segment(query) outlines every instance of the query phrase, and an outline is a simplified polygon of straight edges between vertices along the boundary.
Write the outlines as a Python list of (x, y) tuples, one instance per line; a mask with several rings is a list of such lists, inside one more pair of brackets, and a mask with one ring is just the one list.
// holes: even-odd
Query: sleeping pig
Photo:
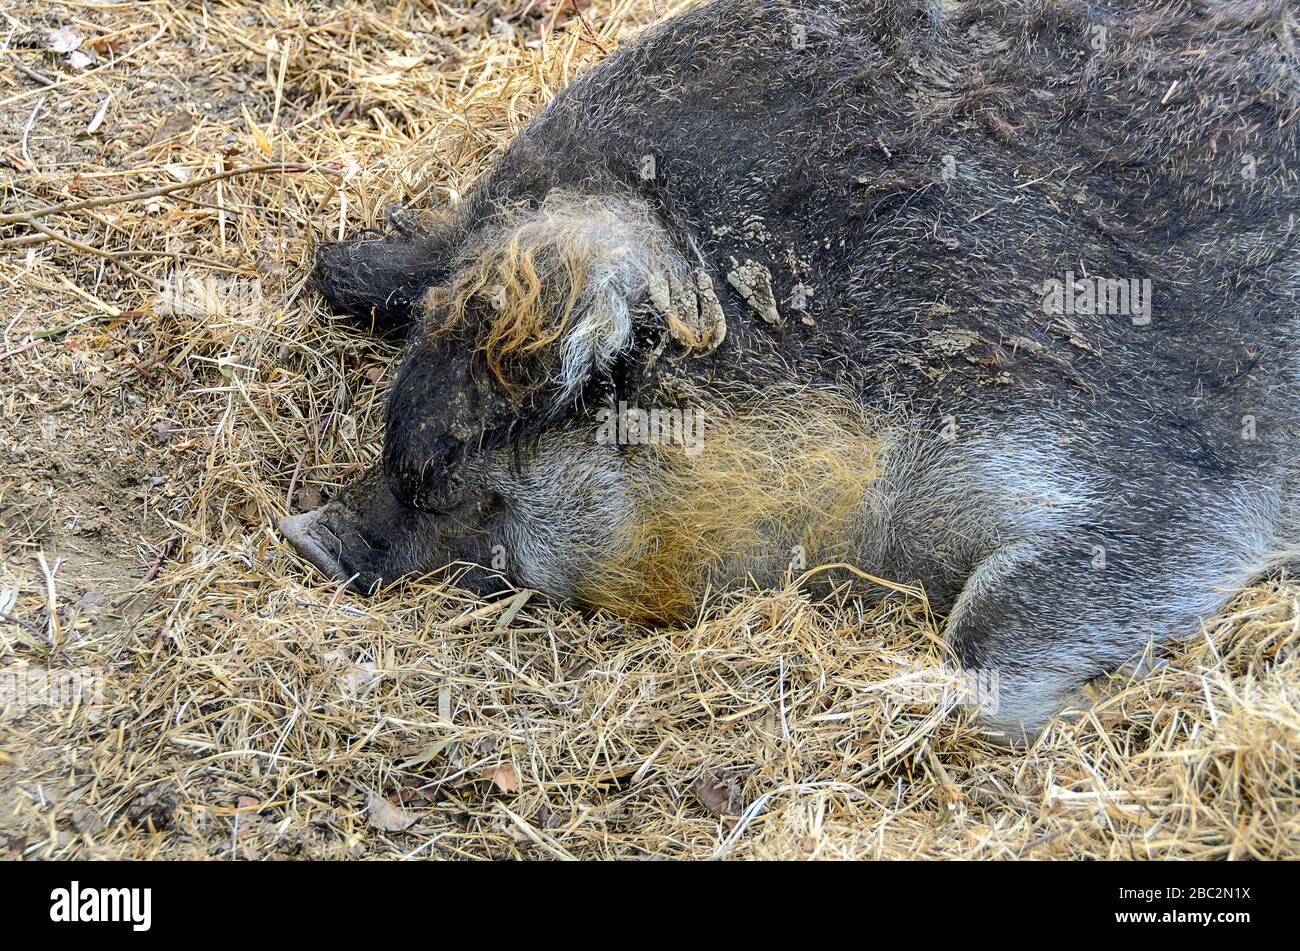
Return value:
[(1082, 683), (1161, 642), (1192, 635), (1242, 584), (1296, 559), (1300, 515), (1298, 135), (1300, 30), (1286, 4), (955, 0), (712, 0), (649, 29), (573, 82), (514, 139), (466, 198), (434, 224), (360, 236), (319, 249), (315, 281), (331, 307), (406, 340), (389, 403), (382, 460), (320, 509), (283, 520), (282, 533), (323, 572), (364, 593), (401, 576), (459, 565), (459, 582), (487, 594), (507, 582), (642, 621), (689, 618), (705, 591), (772, 583), (824, 564), (923, 587), (962, 666), (997, 676), (998, 702), (981, 716), (1003, 734), (1035, 733)]

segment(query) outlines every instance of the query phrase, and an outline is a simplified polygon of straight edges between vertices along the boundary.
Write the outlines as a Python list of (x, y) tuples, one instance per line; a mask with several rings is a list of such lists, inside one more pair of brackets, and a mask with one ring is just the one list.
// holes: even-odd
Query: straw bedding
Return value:
[[(958, 687), (922, 593), (904, 586), (868, 613), (844, 595), (816, 602), (798, 590), (711, 593), (694, 623), (640, 628), (554, 606), (526, 593), (484, 604), (450, 587), (414, 582), (367, 601), (339, 592), (290, 553), (273, 528), (285, 511), (310, 509), (378, 452), (394, 349), (332, 321), (302, 284), (313, 241), (400, 215), (400, 202), (435, 208), (458, 199), (511, 135), (575, 73), (678, 4), (512, 2), (109, 2), (8, 3), (0, 27), (0, 275), (7, 305), (0, 321), (0, 658), (11, 693), (0, 697), (0, 858), (577, 857), (1261, 858), (1300, 855), (1300, 649), (1294, 584), (1279, 578), (1242, 593), (1227, 612), (1144, 677), (1098, 683), (1096, 709), (1056, 724), (1027, 752), (990, 747), (955, 707)], [(99, 691), (63, 706), (20, 702), (12, 686), (76, 671)], [(31, 210), (72, 202), (75, 207), (31, 218)]]

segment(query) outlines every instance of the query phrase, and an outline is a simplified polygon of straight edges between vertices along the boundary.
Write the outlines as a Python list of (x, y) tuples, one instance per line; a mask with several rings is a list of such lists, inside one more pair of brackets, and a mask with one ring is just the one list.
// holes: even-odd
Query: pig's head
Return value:
[[(592, 562), (606, 557), (631, 509), (633, 455), (597, 435), (599, 409), (616, 399), (616, 364), (636, 350), (641, 312), (678, 309), (668, 328), (689, 346), (721, 338), (721, 311), (708, 311), (709, 327), (702, 327), (693, 272), (678, 266), (665, 237), (644, 208), (627, 201), (565, 195), (553, 195), (538, 207), (497, 216), (479, 230), (425, 296), (388, 401), (383, 458), (321, 508), (282, 520), (281, 531), (318, 569), (363, 593), (403, 576), (463, 565), (462, 583), (479, 590), (500, 587), (502, 579), (562, 597), (573, 594)], [(336, 258), (354, 269), (366, 250), (353, 248)], [(383, 289), (368, 289), (365, 299), (383, 299)], [(350, 272), (347, 281), (328, 276), (337, 285), (357, 285)]]
[[(473, 354), (455, 340), (433, 342), (421, 337), (410, 344), (388, 402), (383, 457), (318, 510), (284, 519), (280, 527), (288, 539), (326, 575), (348, 582), (352, 590), (368, 594), (384, 581), (449, 565), (492, 566), (493, 530), (503, 501), (485, 482), (489, 461), (496, 461), (518, 422), (507, 393), (474, 368)], [(465, 581), (478, 588), (493, 581), (481, 569), (469, 569)]]

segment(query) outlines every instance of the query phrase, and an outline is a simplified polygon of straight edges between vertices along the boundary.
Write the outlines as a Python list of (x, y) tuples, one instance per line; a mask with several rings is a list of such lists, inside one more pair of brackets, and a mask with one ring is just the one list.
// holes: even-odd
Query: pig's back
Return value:
[[(718, 360), (709, 373), (785, 373), (849, 384), (869, 402), (904, 398), (916, 412), (961, 402), (991, 419), (1046, 405), (1106, 427), (1132, 425), (1195, 457), (1237, 458), (1243, 417), (1253, 414), (1291, 435), (1295, 358), (1297, 98), (1293, 26), (1282, 4), (1232, 8), (1225, 17), (1149, 4), (1063, 4), (1046, 14), (1042, 4), (768, 3), (714, 0), (651, 30), (573, 83), (512, 145), (479, 200), (530, 198), (557, 186), (630, 189), (652, 202), (684, 247), (698, 252), (724, 290), (734, 266), (751, 262), (769, 272), (783, 324), (760, 322), (737, 293), (724, 293), (729, 332), (724, 348), (753, 359)], [(1073, 278), (1121, 282), (1136, 295), (1116, 314), (1053, 306), (1050, 288)]]

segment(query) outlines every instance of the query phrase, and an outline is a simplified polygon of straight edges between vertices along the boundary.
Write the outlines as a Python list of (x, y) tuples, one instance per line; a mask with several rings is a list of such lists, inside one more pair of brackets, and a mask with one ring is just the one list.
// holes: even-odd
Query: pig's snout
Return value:
[(363, 595), (373, 594), (380, 586), (408, 576), (438, 572), (441, 578), (455, 576), (459, 585), (492, 594), (500, 590), (499, 573), (478, 568), (494, 559), (492, 526), (496, 511), (492, 498), (472, 497), (450, 512), (422, 511), (395, 495), (384, 470), (378, 466), (345, 485), (330, 502), (310, 512), (287, 516), (279, 522), (280, 532), (293, 547), (328, 578), (346, 583), (350, 591)]
[(285, 517), (279, 523), (280, 532), (299, 552), (329, 578), (348, 582), (348, 587), (357, 594), (372, 594), (379, 583), (380, 578), (351, 570), (344, 564), (342, 539), (330, 529), (326, 517), (329, 513), (330, 503), (312, 511)]

